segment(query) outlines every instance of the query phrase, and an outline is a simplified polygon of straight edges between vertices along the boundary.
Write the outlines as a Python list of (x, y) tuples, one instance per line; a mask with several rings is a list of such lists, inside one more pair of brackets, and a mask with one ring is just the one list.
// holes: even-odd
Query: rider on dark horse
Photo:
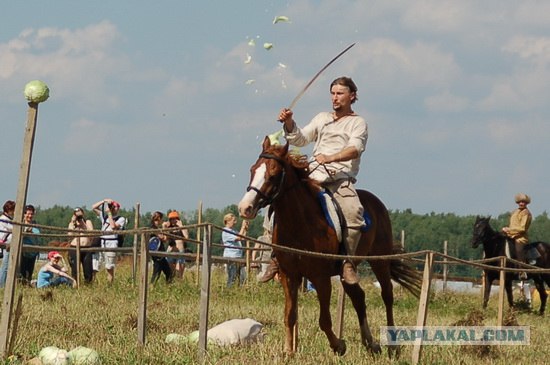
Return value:
[[(536, 257), (528, 257), (526, 250), (528, 246), (528, 230), (532, 220), (532, 216), (527, 207), (531, 200), (529, 196), (523, 193), (520, 193), (515, 196), (515, 201), (518, 205), (518, 208), (511, 213), (509, 226), (502, 228), (503, 233), (508, 237), (514, 240), (516, 257), (518, 261), (534, 265), (536, 262)], [(526, 280), (527, 276), (525, 272), (520, 273), (520, 280)]]
[[(279, 119), (283, 124), (284, 137), (291, 145), (302, 147), (314, 142), (313, 160), (310, 166), (311, 178), (319, 182), (323, 187), (331, 192), (341, 209), (346, 221), (346, 229), (344, 233), (344, 243), (347, 255), (354, 255), (365, 224), (363, 213), (364, 209), (361, 204), (354, 186), (359, 169), (361, 155), (365, 149), (368, 135), (368, 129), (366, 121), (352, 110), (352, 104), (357, 101), (357, 87), (350, 77), (341, 77), (334, 80), (330, 85), (330, 89), (333, 112), (322, 112), (313, 118), (310, 123), (303, 128), (298, 128), (293, 118), (293, 112), (289, 109), (282, 109), (279, 115)], [(359, 282), (355, 265), (349, 260), (345, 260), (342, 267), (342, 280), (349, 284), (355, 284)], [(279, 270), (275, 258), (266, 271), (266, 274), (258, 281), (266, 282), (272, 279)]]

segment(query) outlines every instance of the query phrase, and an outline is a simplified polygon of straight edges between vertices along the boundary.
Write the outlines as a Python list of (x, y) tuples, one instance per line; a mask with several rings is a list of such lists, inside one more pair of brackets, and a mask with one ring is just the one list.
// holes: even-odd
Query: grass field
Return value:
[[(195, 282), (195, 271), (187, 270), (184, 279), (167, 286), (162, 279), (150, 289), (148, 300), (147, 344), (141, 348), (137, 343), (137, 328), (138, 288), (132, 284), (129, 266), (123, 265), (117, 269), (115, 284), (108, 286), (103, 271), (94, 285), (77, 289), (59, 288), (52, 290), (40, 290), (27, 287), (18, 287), (23, 293), (23, 304), (12, 361), (7, 363), (23, 364), (37, 355), (41, 348), (52, 345), (68, 350), (80, 345), (93, 348), (99, 353), (103, 364), (199, 364), (196, 344), (170, 345), (163, 343), (168, 333), (188, 334), (198, 328), (200, 291)], [(207, 364), (409, 364), (413, 347), (403, 346), (399, 360), (389, 360), (385, 349), (382, 355), (372, 356), (361, 344), (355, 315), (349, 300), (346, 301), (344, 336), (347, 343), (347, 353), (339, 358), (331, 352), (324, 334), (318, 327), (318, 309), (316, 297), (313, 292), (301, 294), (299, 314), (299, 351), (292, 358), (283, 354), (283, 293), (278, 283), (256, 284), (254, 277), (246, 287), (225, 289), (225, 276), (222, 270), (214, 270), (212, 285), (209, 322), (210, 327), (233, 318), (252, 318), (264, 324), (264, 341), (259, 343), (221, 348), (213, 345), (208, 346)], [(519, 325), (528, 325), (531, 329), (531, 344), (527, 346), (490, 346), (488, 353), (481, 353), (471, 346), (424, 346), (422, 364), (547, 364), (549, 357), (550, 319), (531, 313), (519, 312), (506, 315), (516, 320)], [(436, 294), (429, 304), (428, 325), (451, 325), (480, 309), (481, 297), (463, 294)], [(378, 290), (365, 279), (361, 285), (367, 290), (368, 317), (376, 338), (379, 338), (379, 327), (385, 325), (384, 308)], [(395, 314), (397, 325), (415, 325), (418, 300), (396, 288)], [(495, 296), (489, 303), (490, 308), (483, 313), (484, 325), (496, 325), (497, 304)], [(336, 310), (337, 292), (334, 288), (332, 309)]]

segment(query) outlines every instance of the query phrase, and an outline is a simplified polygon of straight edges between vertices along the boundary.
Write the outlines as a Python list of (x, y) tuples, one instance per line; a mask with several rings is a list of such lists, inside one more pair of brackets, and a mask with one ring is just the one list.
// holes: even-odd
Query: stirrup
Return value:
[(258, 279), (258, 282), (263, 283), (265, 283), (273, 279), (278, 274), (279, 270), (278, 261), (277, 263), (276, 259), (272, 259), (267, 268), (263, 276)]

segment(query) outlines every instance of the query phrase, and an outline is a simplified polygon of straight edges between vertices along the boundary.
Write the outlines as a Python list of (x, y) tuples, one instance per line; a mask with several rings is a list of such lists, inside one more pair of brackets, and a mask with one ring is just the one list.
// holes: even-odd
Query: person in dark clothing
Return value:
[[(34, 269), (38, 255), (38, 252), (34, 251), (23, 251), (21, 255), (21, 260), (19, 276), (23, 283), (29, 284), (33, 278)], [(23, 244), (37, 246), (40, 241), (38, 237), (30, 235), (24, 233), (39, 234), (40, 232), (38, 228), (29, 226), (24, 226), (23, 229), (24, 234), (23, 239)], [(24, 207), (23, 218), (24, 223), (29, 225), (34, 224), (35, 207), (32, 205), (27, 205)]]
[[(167, 283), (171, 283), (174, 275), (171, 267), (166, 257), (152, 256), (153, 266), (153, 271), (151, 279), (151, 283), (153, 284), (157, 282), (161, 273), (164, 273)], [(167, 240), (167, 236), (159, 232), (160, 233), (152, 233), (149, 240), (149, 249), (152, 251), (166, 252), (166, 248), (165, 244)], [(151, 220), (150, 228), (155, 229), (161, 229), (164, 215), (161, 212), (157, 211), (153, 213)]]

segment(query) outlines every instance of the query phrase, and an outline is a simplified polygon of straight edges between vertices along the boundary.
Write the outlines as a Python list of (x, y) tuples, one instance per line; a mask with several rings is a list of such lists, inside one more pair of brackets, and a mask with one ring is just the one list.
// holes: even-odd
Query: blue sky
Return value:
[[(41, 79), (51, 87), (51, 98), (40, 106), (27, 202), (46, 207), (58, 205), (90, 205), (107, 196), (129, 207), (140, 201), (143, 211), (174, 209), (187, 211), (196, 209), (200, 200), (204, 207), (221, 208), (239, 202), (249, 181), (249, 167), (256, 159), (263, 137), (281, 127), (275, 120), (281, 107), (287, 106), (309, 79), (327, 62), (350, 43), (357, 44), (322, 75), (293, 109), (298, 125), (305, 125), (316, 113), (330, 109), (328, 84), (340, 75), (352, 76), (359, 88), (359, 100), (354, 109), (369, 122), (369, 139), (362, 163), (358, 186), (375, 192), (390, 209), (412, 209), (414, 213), (499, 214), (514, 208), (513, 196), (521, 190), (532, 196), (531, 210), (536, 215), (550, 209), (550, 172), (548, 168), (550, 121), (550, 4), (538, 1), (359, 1), (337, 0), (309, 1), (115, 1), (110, 2), (44, 1), (13, 2), (0, 15), (0, 77), (1, 165), (0, 200), (15, 199), (27, 106), (22, 91), (28, 80)], [(274, 17), (284, 15), (291, 21), (273, 24)], [(274, 44), (270, 51), (263, 48), (265, 41)]]

